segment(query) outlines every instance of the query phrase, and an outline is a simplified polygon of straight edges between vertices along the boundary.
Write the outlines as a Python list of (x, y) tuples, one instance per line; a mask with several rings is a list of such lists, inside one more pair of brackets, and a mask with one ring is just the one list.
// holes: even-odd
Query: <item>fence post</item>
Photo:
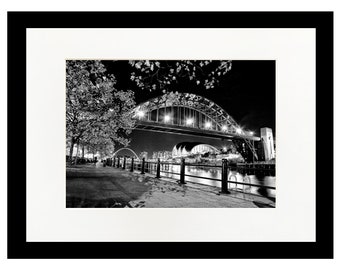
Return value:
[(145, 157), (143, 157), (142, 160), (141, 170), (141, 174), (145, 174)]
[(186, 184), (185, 179), (185, 159), (183, 158), (181, 159), (180, 172), (180, 184)]
[(160, 162), (160, 158), (158, 158), (157, 165), (156, 174), (156, 178), (160, 178), (160, 165), (161, 167)]
[(122, 169), (125, 170), (126, 166), (126, 157), (124, 157), (123, 160), (123, 164)]
[(221, 187), (221, 193), (227, 194), (231, 194), (230, 193), (228, 189), (228, 177), (229, 173), (228, 160), (226, 159), (222, 159), (222, 172), (221, 174), (222, 178)]
[(113, 159), (113, 163), (112, 167), (115, 167), (116, 162), (116, 158), (114, 156)]
[(121, 167), (120, 166), (120, 157), (118, 157), (117, 160), (117, 168)]
[(132, 156), (131, 161), (130, 173), (131, 172), (135, 171), (134, 170), (134, 159)]

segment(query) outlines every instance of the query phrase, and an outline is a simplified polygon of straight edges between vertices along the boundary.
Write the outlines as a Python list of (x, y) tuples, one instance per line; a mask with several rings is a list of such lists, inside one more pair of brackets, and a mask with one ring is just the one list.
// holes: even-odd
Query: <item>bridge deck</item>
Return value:
[(188, 127), (177, 125), (173, 125), (156, 122), (142, 121), (138, 121), (136, 129), (141, 130), (147, 130), (156, 132), (169, 133), (195, 136), (212, 138), (231, 139), (245, 139), (259, 142), (260, 138), (255, 136), (237, 135), (218, 131), (202, 129)]

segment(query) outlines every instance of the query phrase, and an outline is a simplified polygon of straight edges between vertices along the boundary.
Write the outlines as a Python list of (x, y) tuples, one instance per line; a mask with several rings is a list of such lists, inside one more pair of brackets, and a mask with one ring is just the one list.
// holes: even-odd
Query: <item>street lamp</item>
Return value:
[(237, 128), (236, 131), (236, 133), (241, 134), (242, 133), (242, 129), (241, 128)]

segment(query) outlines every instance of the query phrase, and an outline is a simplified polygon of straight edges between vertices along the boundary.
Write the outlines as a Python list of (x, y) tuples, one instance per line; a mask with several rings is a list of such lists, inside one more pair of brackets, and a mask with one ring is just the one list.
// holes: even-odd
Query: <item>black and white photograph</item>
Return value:
[[(8, 97), (7, 188), (2, 189), (7, 200), (7, 259), (74, 259), (75, 265), (69, 260), (66, 267), (79, 267), (79, 259), (87, 259), (85, 267), (103, 267), (92, 259), (118, 259), (126, 269), (126, 259), (142, 259), (150, 269), (148, 259), (175, 259), (181, 267), (196, 268), (191, 259), (199, 259), (202, 268), (215, 267), (207, 259), (234, 259), (223, 264), (235, 262), (238, 268), (257, 268), (252, 259), (314, 259), (334, 259), (333, 129), (334, 37), (333, 12), (268, 11), (241, 11), (251, 6), (241, 4), (237, 12), (214, 11), (157, 11), (156, 5), (149, 11), (113, 11), (95, 3), (100, 12), (86, 11), (84, 3), (84, 12), (26, 11), (23, 5), (19, 11), (7, 11), (7, 61)], [(258, 260), (260, 269), (277, 267), (269, 261)], [(179, 259), (190, 259), (187, 266)], [(209, 3), (209, 9), (220, 10)], [(173, 266), (161, 262), (160, 267)], [(263, 10), (271, 10), (267, 4)], [(190, 10), (198, 8), (190, 5)]]
[(275, 208), (276, 196), (276, 185), (275, 162), (276, 158), (275, 121), (275, 60), (161, 60), (67, 59), (66, 63), (66, 208)]

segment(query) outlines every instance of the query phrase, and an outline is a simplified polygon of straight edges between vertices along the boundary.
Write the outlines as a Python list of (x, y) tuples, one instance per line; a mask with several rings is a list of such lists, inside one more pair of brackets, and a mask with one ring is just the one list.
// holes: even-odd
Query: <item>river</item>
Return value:
[[(261, 195), (265, 195), (271, 197), (276, 197), (276, 190), (267, 188), (248, 186), (240, 184), (241, 182), (264, 186), (276, 187), (276, 177), (270, 176), (266, 176), (262, 179), (258, 179), (255, 175), (243, 175), (239, 173), (234, 172), (230, 172), (228, 178), (229, 181), (237, 182), (239, 183), (229, 183), (229, 189), (232, 189), (254, 194)], [(185, 169), (185, 181), (190, 182), (202, 184), (212, 186), (221, 187), (221, 167), (204, 167), (190, 166), (190, 164), (186, 164)], [(161, 165), (161, 176), (175, 179), (179, 180), (180, 166), (176, 164), (177, 165)], [(154, 164), (150, 169), (150, 172), (154, 174), (156, 173), (156, 168)], [(209, 179), (202, 179), (204, 178), (211, 178)]]

